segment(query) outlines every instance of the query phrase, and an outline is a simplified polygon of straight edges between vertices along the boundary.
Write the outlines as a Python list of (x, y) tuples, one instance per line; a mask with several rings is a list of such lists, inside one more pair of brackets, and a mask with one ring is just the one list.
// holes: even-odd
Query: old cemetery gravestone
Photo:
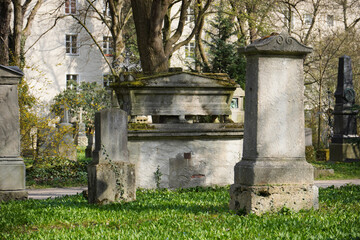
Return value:
[(227, 74), (215, 73), (208, 74), (187, 72), (177, 69), (177, 71), (167, 72), (157, 74), (135, 73), (125, 73), (111, 86), (116, 92), (120, 108), (126, 111), (132, 121), (145, 117), (153, 120), (145, 123), (130, 123), (128, 135), (129, 161), (135, 164), (137, 175), (136, 181), (137, 187), (146, 188), (186, 188), (200, 186), (226, 186), (233, 182), (234, 174), (233, 167), (239, 160), (242, 150), (243, 127), (242, 123), (233, 123), (228, 119), (231, 114), (230, 105), (234, 92), (238, 86)]
[(313, 180), (314, 176), (314, 169), (305, 159), (304, 111), (303, 100), (303, 58), (313, 50), (301, 44), (295, 39), (285, 34), (266, 37), (258, 40), (241, 50), (247, 56), (245, 116), (243, 158), (235, 165), (235, 181), (230, 190), (230, 208), (238, 212), (254, 213), (259, 214), (269, 211), (276, 211), (284, 207), (297, 211), (301, 209), (309, 209), (317, 206), (318, 192)]
[(120, 201), (131, 201), (136, 199), (135, 170), (135, 166), (129, 162), (127, 144), (127, 113), (119, 109), (113, 108), (100, 111), (95, 114), (95, 149), (93, 153), (93, 159), (88, 168), (88, 199), (89, 203), (98, 203), (103, 204)]
[(355, 105), (355, 93), (353, 85), (353, 81), (351, 59), (349, 56), (344, 56), (339, 58), (338, 77), (337, 87), (334, 95), (336, 99), (333, 115), (334, 115), (334, 132), (330, 146), (330, 161), (335, 162), (355, 161), (360, 159), (360, 146), (359, 148), (360, 139), (357, 133), (357, 118), (358, 110), (354, 109)]
[(15, 199), (26, 199), (28, 195), (27, 191), (25, 189), (25, 166), (23, 160), (20, 156), (20, 129), (19, 116), (18, 93), (17, 86), (23, 74), (18, 67), (7, 67), (0, 64), (0, 201), (5, 201)]

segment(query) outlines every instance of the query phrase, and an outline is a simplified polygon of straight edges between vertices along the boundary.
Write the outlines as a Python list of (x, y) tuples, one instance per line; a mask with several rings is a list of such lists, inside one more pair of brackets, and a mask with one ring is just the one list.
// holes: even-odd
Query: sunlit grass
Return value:
[(338, 189), (331, 188), (325, 189), (320, 189), (320, 210), (302, 211), (298, 213), (287, 211), (259, 216), (254, 215), (238, 216), (228, 209), (229, 197), (228, 188), (199, 188), (173, 191), (165, 190), (137, 190), (137, 201), (127, 203), (104, 205), (106, 206), (91, 205), (80, 195), (55, 199), (41, 200), (31, 200), (19, 202), (14, 201), (0, 204), (0, 239), (353, 239), (360, 238), (360, 186), (348, 186)]

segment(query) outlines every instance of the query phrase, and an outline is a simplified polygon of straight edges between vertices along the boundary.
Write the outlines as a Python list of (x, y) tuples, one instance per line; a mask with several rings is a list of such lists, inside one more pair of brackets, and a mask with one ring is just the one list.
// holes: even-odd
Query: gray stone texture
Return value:
[(107, 109), (96, 113), (95, 118), (95, 149), (93, 153), (93, 160), (88, 167), (88, 199), (89, 203), (107, 204), (108, 203), (120, 201), (131, 201), (136, 199), (135, 168), (134, 164), (131, 164), (128, 159), (127, 140), (127, 113), (119, 109)]
[(88, 167), (88, 199), (89, 203), (106, 204), (113, 202), (126, 201), (132, 201), (136, 199), (135, 169), (135, 167), (133, 164), (122, 162), (115, 162), (110, 164), (111, 163), (90, 164)]
[(243, 158), (235, 167), (234, 185), (232, 185), (230, 193), (231, 198), (230, 205), (231, 210), (251, 212), (259, 214), (269, 211), (275, 211), (284, 206), (294, 210), (307, 209), (312, 208), (317, 200), (316, 192), (313, 187), (313, 167), (305, 161), (305, 139), (303, 99), (303, 57), (312, 50), (302, 45), (295, 39), (284, 34), (266, 37), (257, 41), (242, 50), (247, 58), (245, 116), (244, 139)]
[(204, 75), (189, 73), (172, 73), (143, 77), (139, 77), (134, 81), (122, 82), (119, 87), (114, 85), (121, 109), (125, 110), (130, 116), (147, 115), (173, 116), (198, 115), (231, 115), (230, 106), (233, 93), (237, 86), (235, 82), (229, 79), (227, 75)]
[(100, 111), (95, 114), (95, 148), (93, 154), (93, 162), (100, 163), (107, 163), (106, 158), (110, 159), (115, 162), (128, 162), (127, 137), (127, 114), (122, 110), (114, 108)]
[[(231, 184), (234, 178), (234, 166), (239, 160), (242, 154), (243, 129), (240, 124), (207, 124), (198, 123), (194, 124), (152, 124), (155, 128), (151, 130), (143, 130), (129, 131), (129, 156), (130, 162), (136, 165), (137, 179), (136, 178), (137, 187), (146, 188), (156, 188), (156, 182), (154, 177), (154, 173), (159, 165), (162, 175), (160, 183), (160, 188), (185, 188), (199, 186), (225, 186)], [(192, 158), (186, 158), (185, 153), (190, 153)]]
[(17, 67), (8, 67), (0, 65), (0, 201), (6, 201), (14, 199), (27, 199), (27, 193), (25, 190), (25, 166), (23, 160), (20, 156), (20, 134), (19, 111), (17, 86), (23, 74)]

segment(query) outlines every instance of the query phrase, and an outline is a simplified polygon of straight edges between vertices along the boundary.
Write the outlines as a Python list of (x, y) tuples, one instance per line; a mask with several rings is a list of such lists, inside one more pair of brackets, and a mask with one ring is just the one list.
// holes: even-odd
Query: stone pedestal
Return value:
[(4, 201), (16, 199), (27, 199), (27, 192), (25, 189), (25, 166), (23, 160), (20, 156), (20, 135), (19, 112), (17, 86), (23, 74), (17, 67), (7, 67), (0, 65), (0, 201)]
[(281, 34), (260, 39), (243, 49), (247, 57), (245, 116), (244, 139), (243, 158), (235, 167), (235, 181), (230, 190), (230, 208), (238, 212), (254, 213), (259, 214), (269, 211), (276, 211), (285, 206), (296, 211), (302, 209), (309, 209), (317, 206), (317, 189), (314, 185), (313, 178), (313, 167), (305, 161), (305, 153), (304, 117), (303, 100), (303, 59), (312, 49), (302, 45), (294, 38)]
[(135, 165), (130, 163), (128, 158), (127, 141), (127, 113), (119, 109), (107, 109), (96, 113), (95, 118), (95, 149), (93, 153), (93, 160), (88, 167), (88, 181), (89, 203), (97, 203), (104, 204), (119, 201), (131, 201), (136, 199), (135, 170)]

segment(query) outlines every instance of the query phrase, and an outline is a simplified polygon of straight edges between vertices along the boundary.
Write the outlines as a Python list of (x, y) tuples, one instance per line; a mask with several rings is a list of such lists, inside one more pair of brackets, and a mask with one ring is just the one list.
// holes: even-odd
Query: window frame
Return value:
[[(65, 0), (64, 5), (64, 13), (67, 14), (77, 14), (77, 4), (78, 6), (77, 0)], [(68, 7), (67, 5), (68, 3)], [(72, 6), (73, 5), (75, 6)]]
[(305, 13), (304, 16), (304, 21), (305, 25), (311, 25), (313, 22), (313, 16), (311, 14), (307, 13)]
[[(65, 51), (67, 55), (74, 56), (78, 56), (79, 54), (79, 38), (77, 33), (66, 33), (65, 36)], [(75, 44), (76, 44), (75, 48), (73, 43), (74, 41), (74, 37), (76, 37)], [(68, 35), (70, 37), (69, 40), (67, 39)], [(76, 49), (75, 53), (74, 50), (74, 49)], [(69, 42), (69, 46), (68, 45)]]
[[(65, 75), (66, 85), (66, 89), (71, 89), (72, 91), (72, 87), (70, 86), (74, 86), (73, 84), (69, 85), (68, 84), (69, 81), (75, 81), (76, 85), (76, 89), (77, 93), (80, 89), (79, 87), (80, 83), (80, 75), (78, 74), (72, 73), (68, 73)], [(76, 80), (72, 79), (73, 76), (76, 76)], [(71, 79), (68, 79), (68, 77), (70, 77), (71, 75)]]
[(105, 56), (108, 57), (112, 57), (114, 53), (113, 42), (112, 37), (108, 36), (103, 36), (103, 40), (102, 49), (104, 53)]
[[(190, 41), (189, 43), (184, 45), (185, 54), (185, 58), (194, 58), (195, 56), (195, 41)], [(192, 45), (193, 43), (193, 47)]]

